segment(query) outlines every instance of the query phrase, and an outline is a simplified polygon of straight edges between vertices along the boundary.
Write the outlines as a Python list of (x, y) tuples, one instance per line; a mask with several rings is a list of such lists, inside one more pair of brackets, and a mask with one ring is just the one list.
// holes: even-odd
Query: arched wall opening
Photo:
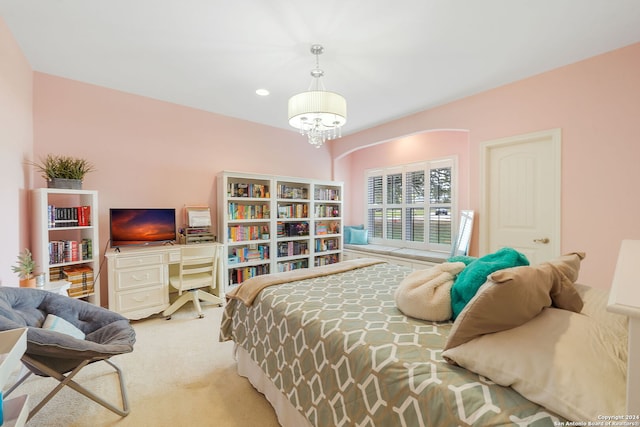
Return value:
[(344, 182), (344, 225), (361, 224), (365, 219), (365, 211), (366, 195), (365, 170), (373, 168), (407, 164), (453, 156), (457, 158), (458, 209), (470, 209), (470, 146), (469, 131), (462, 129), (434, 129), (415, 133), (396, 138), (376, 142), (358, 147), (335, 158), (334, 163), (333, 179)]

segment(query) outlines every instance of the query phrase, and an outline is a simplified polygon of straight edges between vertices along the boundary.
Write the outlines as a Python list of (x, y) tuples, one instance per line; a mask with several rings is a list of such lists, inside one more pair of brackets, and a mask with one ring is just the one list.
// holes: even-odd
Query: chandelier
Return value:
[(341, 137), (341, 128), (346, 122), (346, 99), (337, 93), (326, 91), (321, 80), (325, 72), (319, 68), (319, 56), (324, 50), (323, 46), (314, 43), (311, 47), (311, 53), (316, 56), (316, 67), (311, 71), (312, 81), (308, 91), (297, 94), (290, 98), (288, 104), (288, 114), (289, 124), (308, 137), (308, 142), (318, 148), (326, 141)]

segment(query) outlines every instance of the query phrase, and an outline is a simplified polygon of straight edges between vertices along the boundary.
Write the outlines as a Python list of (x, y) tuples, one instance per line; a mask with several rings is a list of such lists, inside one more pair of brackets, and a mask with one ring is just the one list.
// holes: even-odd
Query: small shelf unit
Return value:
[(342, 204), (343, 186), (341, 182), (225, 171), (218, 174), (218, 232), (220, 241), (224, 244), (223, 265), (225, 292), (253, 276), (335, 263), (342, 260)]
[[(57, 289), (71, 286), (73, 297), (82, 298), (100, 307), (100, 281), (96, 280), (99, 268), (98, 192), (93, 190), (78, 190), (46, 188), (32, 190), (32, 199), (34, 238), (33, 256), (40, 272), (44, 274), (45, 289)], [(72, 278), (70, 283), (65, 279), (65, 275)]]

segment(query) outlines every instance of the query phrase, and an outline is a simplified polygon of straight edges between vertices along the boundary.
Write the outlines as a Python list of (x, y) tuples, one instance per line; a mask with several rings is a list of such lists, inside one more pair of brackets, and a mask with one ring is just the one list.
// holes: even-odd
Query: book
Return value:
[(78, 206), (77, 208), (78, 226), (90, 226), (91, 208), (90, 206)]
[(70, 282), (71, 282), (71, 286), (78, 285), (86, 287), (93, 282), (93, 269), (88, 266), (70, 266), (64, 268), (65, 279)]

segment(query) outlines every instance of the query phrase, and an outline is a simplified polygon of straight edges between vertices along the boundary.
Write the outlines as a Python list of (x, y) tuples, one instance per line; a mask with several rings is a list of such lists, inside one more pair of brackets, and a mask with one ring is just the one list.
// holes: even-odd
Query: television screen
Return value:
[(176, 239), (176, 226), (175, 209), (171, 208), (112, 208), (110, 211), (110, 231), (111, 247), (118, 247), (132, 245), (147, 245), (174, 242)]

